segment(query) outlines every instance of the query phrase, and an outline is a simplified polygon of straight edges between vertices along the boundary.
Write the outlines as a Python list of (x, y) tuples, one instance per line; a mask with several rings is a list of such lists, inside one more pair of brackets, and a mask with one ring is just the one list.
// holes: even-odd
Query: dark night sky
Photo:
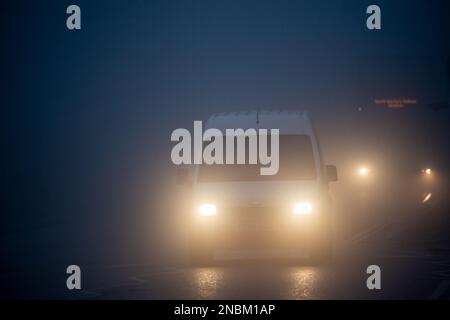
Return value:
[[(160, 183), (168, 183), (170, 170), (170, 132), (176, 128), (192, 126), (193, 119), (205, 119), (210, 113), (261, 108), (298, 108), (310, 111), (315, 120), (329, 159), (339, 161), (333, 152), (341, 148), (339, 142), (352, 143), (382, 141), (389, 148), (398, 148), (392, 132), (415, 132), (425, 145), (432, 135), (440, 137), (435, 144), (428, 144), (423, 151), (440, 146), (434, 156), (447, 166), (448, 152), (448, 110), (435, 112), (425, 108), (428, 103), (448, 101), (449, 83), (449, 55), (448, 6), (444, 1), (259, 1), (42, 1), (10, 1), (1, 4), (2, 108), (2, 126), (6, 139), (3, 167), (6, 171), (8, 206), (2, 214), (1, 233), (7, 239), (15, 239), (15, 233), (61, 225), (73, 227), (65, 239), (74, 247), (87, 245), (88, 240), (120, 242), (145, 215), (138, 204), (145, 197), (153, 211), (163, 207)], [(392, 111), (373, 105), (373, 98), (416, 98), (419, 104), (407, 110)], [(374, 2), (382, 8), (382, 31), (367, 31), (365, 9)], [(65, 8), (74, 2), (82, 9), (82, 31), (67, 31)], [(26, 259), (36, 238), (30, 234), (21, 242), (26, 248), (14, 253), (10, 261)], [(49, 232), (50, 243), (59, 242), (59, 238)], [(361, 133), (363, 127), (373, 131), (364, 138)], [(370, 115), (355, 114), (359, 106)], [(56, 245), (47, 249), (60, 256)], [(387, 124), (390, 130), (376, 129)]]

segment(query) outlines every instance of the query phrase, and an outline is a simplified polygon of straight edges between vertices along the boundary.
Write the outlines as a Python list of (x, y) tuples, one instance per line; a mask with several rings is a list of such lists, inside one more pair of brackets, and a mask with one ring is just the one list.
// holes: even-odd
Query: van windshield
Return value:
[[(265, 165), (259, 164), (224, 164), (220, 165), (216, 164), (210, 165), (205, 164), (199, 165), (198, 178), (198, 182), (214, 182), (237, 181), (267, 181), (290, 180), (312, 180), (316, 179), (316, 168), (314, 158), (312, 145), (310, 137), (306, 135), (279, 135), (279, 169), (277, 174), (273, 175), (260, 175), (260, 168)], [(248, 159), (248, 139), (246, 139), (246, 159)], [(269, 155), (271, 154), (269, 142), (269, 151)]]

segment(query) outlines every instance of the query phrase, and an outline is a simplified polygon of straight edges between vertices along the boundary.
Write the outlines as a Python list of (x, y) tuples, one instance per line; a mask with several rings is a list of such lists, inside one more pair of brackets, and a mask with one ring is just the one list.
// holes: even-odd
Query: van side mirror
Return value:
[(191, 174), (191, 170), (188, 168), (178, 168), (176, 174), (176, 184), (180, 186), (189, 187), (191, 187), (193, 183), (193, 179)]
[(332, 165), (326, 165), (326, 177), (328, 182), (333, 182), (338, 180), (338, 175), (336, 166)]

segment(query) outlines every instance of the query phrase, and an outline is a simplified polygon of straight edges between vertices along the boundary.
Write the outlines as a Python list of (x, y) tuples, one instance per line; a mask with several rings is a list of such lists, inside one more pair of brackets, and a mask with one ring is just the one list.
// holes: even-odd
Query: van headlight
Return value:
[(217, 212), (216, 206), (215, 204), (205, 203), (206, 204), (201, 204), (198, 209), (200, 216), (215, 216)]
[(295, 203), (293, 210), (294, 215), (307, 215), (312, 213), (313, 208), (311, 203), (309, 202), (298, 202), (300, 203)]

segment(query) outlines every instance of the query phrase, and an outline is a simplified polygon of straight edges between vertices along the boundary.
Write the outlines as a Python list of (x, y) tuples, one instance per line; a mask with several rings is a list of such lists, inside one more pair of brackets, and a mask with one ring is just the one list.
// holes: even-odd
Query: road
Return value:
[[(341, 259), (330, 266), (310, 266), (306, 263), (279, 261), (275, 263), (271, 260), (265, 262), (261, 260), (237, 264), (200, 268), (192, 268), (187, 265), (169, 266), (139, 265), (105, 266), (91, 269), (92, 284), (87, 283), (80, 297), (108, 299), (112, 298), (137, 299), (381, 299), (416, 299), (449, 298), (450, 263), (435, 256), (431, 256), (424, 252), (405, 252), (390, 255), (360, 259)], [(366, 267), (371, 264), (380, 265), (382, 272), (382, 289), (371, 291), (366, 288)], [(113, 275), (121, 274), (120, 279), (114, 277)], [(104, 280), (99, 284), (99, 278)]]
[[(432, 219), (438, 224), (448, 226), (448, 211), (438, 212), (425, 208), (422, 212), (401, 214), (397, 212), (396, 219), (386, 219), (389, 215), (380, 215), (371, 222), (367, 217), (374, 212), (366, 212), (358, 221), (366, 221), (361, 225), (353, 215), (353, 225), (348, 224), (349, 218), (344, 216), (335, 236), (334, 255), (333, 262), (328, 265), (312, 265), (307, 258), (297, 256), (292, 258), (292, 252), (246, 251), (217, 252), (218, 263), (213, 266), (199, 268), (190, 266), (185, 245), (181, 242), (169, 250), (175, 253), (172, 258), (151, 259), (129, 264), (82, 264), (82, 290), (69, 291), (65, 287), (66, 274), (53, 271), (35, 273), (31, 271), (2, 275), (3, 281), (14, 278), (23, 280), (9, 285), (9, 297), (88, 299), (448, 299), (450, 295), (450, 253), (447, 229), (438, 230), (423, 222)], [(366, 286), (367, 275), (366, 270), (369, 265), (378, 265), (381, 269), (381, 290), (368, 290)]]

